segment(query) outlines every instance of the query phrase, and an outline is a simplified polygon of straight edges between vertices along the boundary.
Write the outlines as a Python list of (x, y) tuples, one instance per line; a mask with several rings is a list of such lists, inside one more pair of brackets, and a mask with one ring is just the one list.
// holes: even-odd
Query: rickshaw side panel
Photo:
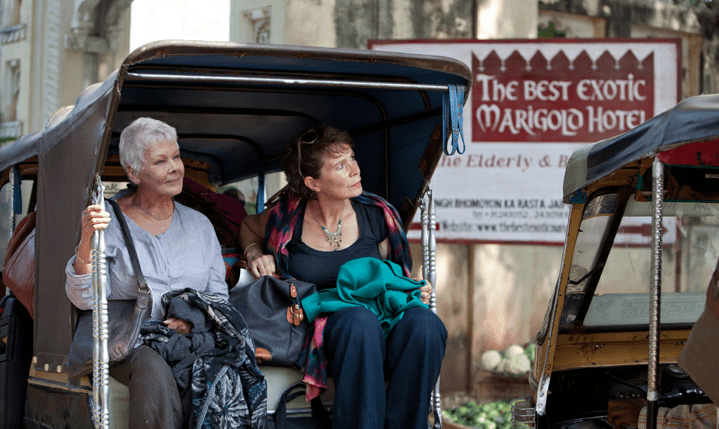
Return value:
[(65, 267), (73, 252), (73, 246), (58, 246), (59, 243), (77, 243), (81, 220), (79, 216), (87, 203), (89, 187), (98, 162), (100, 147), (106, 127), (107, 116), (114, 99), (113, 82), (106, 83), (82, 94), (75, 107), (63, 121), (57, 124), (50, 123), (42, 139), (39, 154), (40, 169), (38, 173), (36, 245), (35, 310), (34, 343), (36, 354), (35, 368), (42, 371), (62, 372), (67, 362), (67, 356), (74, 326), (73, 308), (65, 293)]
[(80, 429), (93, 429), (88, 393), (80, 390), (70, 390), (60, 387), (35, 383), (29, 383), (27, 390), (27, 400), (25, 404), (25, 411), (24, 428), (31, 429), (65, 428)]

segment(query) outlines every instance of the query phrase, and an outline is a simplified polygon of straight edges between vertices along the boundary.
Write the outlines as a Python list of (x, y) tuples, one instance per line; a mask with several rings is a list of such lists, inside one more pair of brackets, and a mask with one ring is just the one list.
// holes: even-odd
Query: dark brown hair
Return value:
[[(317, 125), (297, 135), (289, 145), (284, 149), (282, 160), (282, 167), (287, 179), (289, 193), (308, 200), (316, 199), (316, 194), (304, 185), (304, 177), (320, 178), (323, 154), (339, 151), (338, 144), (345, 143), (354, 151), (354, 144), (349, 132), (324, 125)], [(317, 139), (312, 143), (300, 143), (301, 164), (298, 171), (298, 139), (306, 140), (306, 133), (316, 132)]]

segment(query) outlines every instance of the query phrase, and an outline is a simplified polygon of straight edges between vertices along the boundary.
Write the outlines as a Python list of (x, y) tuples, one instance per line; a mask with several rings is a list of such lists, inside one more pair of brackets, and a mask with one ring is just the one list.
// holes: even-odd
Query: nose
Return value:
[(169, 170), (170, 172), (174, 172), (179, 170), (184, 167), (184, 166), (181, 159), (177, 159), (171, 158), (169, 164)]
[(351, 173), (354, 177), (355, 176), (360, 174), (360, 169), (358, 164), (356, 160), (351, 163)]

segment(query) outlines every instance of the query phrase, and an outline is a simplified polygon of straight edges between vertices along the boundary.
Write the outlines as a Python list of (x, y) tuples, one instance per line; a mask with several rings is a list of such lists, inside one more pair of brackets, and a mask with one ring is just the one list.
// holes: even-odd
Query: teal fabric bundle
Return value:
[(302, 300), (302, 305), (310, 323), (319, 315), (323, 313), (332, 313), (350, 307), (362, 306), (374, 312), (379, 320), (386, 338), (394, 326), (402, 317), (405, 311), (415, 307), (429, 308), (420, 300), (421, 292), (417, 289), (426, 284), (424, 280), (416, 281), (404, 276), (402, 268), (394, 262), (367, 257), (354, 260), (346, 263), (340, 269), (337, 280), (337, 286), (333, 288), (320, 290)]

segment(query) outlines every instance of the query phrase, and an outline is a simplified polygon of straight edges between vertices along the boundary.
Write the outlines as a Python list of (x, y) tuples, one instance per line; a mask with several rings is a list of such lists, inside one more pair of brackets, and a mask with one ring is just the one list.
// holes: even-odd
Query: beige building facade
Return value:
[(1, 0), (0, 54), (0, 140), (11, 141), (26, 133), (39, 130), (59, 107), (73, 104), (84, 88), (107, 77), (121, 62), (128, 53), (129, 45), (129, 6), (132, 0)]

